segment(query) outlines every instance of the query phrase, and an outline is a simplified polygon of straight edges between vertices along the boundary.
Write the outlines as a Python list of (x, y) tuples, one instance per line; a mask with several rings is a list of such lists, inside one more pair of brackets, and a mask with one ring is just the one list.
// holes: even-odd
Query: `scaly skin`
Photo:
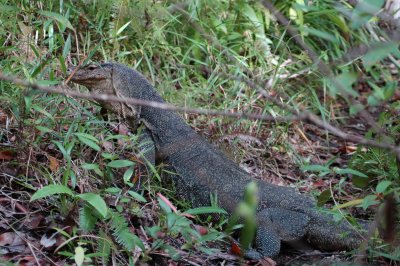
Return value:
[[(257, 211), (257, 230), (255, 243), (256, 249), (247, 251), (246, 256), (255, 259), (259, 259), (266, 256), (271, 257), (277, 255), (280, 250), (281, 241), (292, 241), (304, 239), (316, 248), (329, 251), (354, 249), (362, 242), (362, 236), (346, 222), (334, 223), (332, 217), (318, 211), (313, 200), (307, 196), (298, 193), (293, 189), (267, 183), (251, 177), (236, 164), (229, 159), (222, 153), (191, 129), (180, 116), (173, 112), (146, 106), (139, 107), (120, 103), (103, 103), (104, 107), (125, 119), (135, 128), (141, 123), (145, 125), (148, 134), (154, 143), (157, 156), (162, 158), (168, 164), (172, 166), (176, 174), (169, 176), (177, 189), (179, 195), (192, 203), (194, 207), (203, 206), (210, 206), (210, 194), (217, 195), (218, 205), (230, 213), (234, 211), (239, 202), (243, 199), (244, 190), (249, 182), (253, 181), (257, 183), (259, 190), (259, 201)], [(77, 70), (71, 81), (85, 86), (94, 92), (103, 93), (152, 101), (163, 102), (163, 100), (153, 87), (141, 74), (125, 66), (113, 62), (99, 65), (91, 65)]]

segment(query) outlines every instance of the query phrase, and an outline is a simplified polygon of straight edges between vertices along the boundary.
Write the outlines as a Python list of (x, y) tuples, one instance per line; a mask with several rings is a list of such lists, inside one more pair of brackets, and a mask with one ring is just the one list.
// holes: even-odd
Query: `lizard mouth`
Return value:
[(66, 73), (69, 78), (69, 80), (73, 82), (81, 85), (88, 86), (96, 84), (98, 81), (107, 79), (106, 78), (106, 77), (100, 73), (91, 73), (90, 75), (85, 71), (76, 67), (72, 66), (68, 68)]

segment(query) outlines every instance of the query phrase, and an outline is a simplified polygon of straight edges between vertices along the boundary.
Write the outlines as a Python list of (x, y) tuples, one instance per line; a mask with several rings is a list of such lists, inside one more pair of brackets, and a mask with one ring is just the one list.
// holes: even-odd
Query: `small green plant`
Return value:
[[(245, 250), (251, 248), (256, 231), (256, 214), (258, 203), (258, 190), (257, 186), (255, 182), (250, 182), (245, 189), (244, 198), (238, 205), (237, 208), (230, 219), (228, 223), (226, 231), (230, 233), (235, 229), (240, 228), (240, 241), (241, 247)], [(237, 226), (239, 221), (241, 221), (241, 225)]]

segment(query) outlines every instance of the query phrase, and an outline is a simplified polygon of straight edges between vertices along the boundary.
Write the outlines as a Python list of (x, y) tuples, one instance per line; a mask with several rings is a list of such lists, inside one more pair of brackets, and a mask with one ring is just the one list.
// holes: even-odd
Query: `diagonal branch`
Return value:
[(42, 86), (36, 83), (29, 82), (10, 75), (5, 75), (0, 70), (0, 80), (8, 81), (20, 86), (31, 88), (38, 91), (65, 95), (85, 99), (90, 99), (98, 101), (119, 102), (144, 106), (180, 112), (193, 113), (209, 115), (218, 115), (230, 117), (249, 119), (256, 119), (265, 121), (284, 122), (299, 120), (311, 123), (326, 130), (332, 134), (345, 140), (368, 146), (386, 149), (394, 153), (400, 159), (400, 147), (389, 143), (367, 139), (359, 136), (346, 133), (330, 124), (322, 120), (317, 116), (307, 111), (294, 116), (284, 117), (274, 117), (261, 114), (241, 112), (229, 112), (217, 110), (204, 109), (181, 107), (177, 107), (173, 105), (169, 104), (152, 101), (147, 101), (135, 98), (120, 98), (114, 95), (102, 94), (87, 94), (65, 89), (66, 86), (59, 88), (51, 86)]
[(241, 119), (249, 119), (276, 122), (285, 122), (303, 120), (307, 118), (302, 114), (287, 116), (274, 116), (249, 112), (234, 112), (212, 109), (193, 108), (183, 107), (178, 107), (171, 104), (145, 100), (134, 98), (122, 98), (109, 94), (93, 94), (83, 93), (71, 90), (65, 85), (55, 87), (53, 86), (42, 86), (36, 83), (32, 83), (10, 75), (6, 75), (0, 71), (0, 80), (5, 80), (24, 87), (29, 87), (38, 91), (59, 94), (83, 99), (87, 99), (105, 102), (119, 102), (136, 105), (145, 106), (166, 110), (188, 113), (202, 114), (207, 115), (214, 115), (230, 117)]
[[(300, 47), (304, 49), (310, 57), (313, 62), (318, 66), (321, 73), (325, 76), (339, 89), (341, 93), (349, 99), (351, 104), (355, 106), (360, 104), (352, 95), (348, 94), (346, 90), (342, 84), (336, 79), (333, 72), (318, 56), (310, 46), (306, 44), (300, 36), (299, 32), (292, 26), (290, 24), (289, 20), (279, 12), (271, 2), (267, 0), (261, 0), (262, 5), (266, 8), (270, 10), (280, 23), (286, 27), (289, 33)], [(360, 110), (360, 115), (367, 121), (369, 125), (373, 127), (375, 131), (379, 133), (380, 135), (385, 136), (383, 129), (378, 125), (370, 114), (370, 113), (364, 110)]]

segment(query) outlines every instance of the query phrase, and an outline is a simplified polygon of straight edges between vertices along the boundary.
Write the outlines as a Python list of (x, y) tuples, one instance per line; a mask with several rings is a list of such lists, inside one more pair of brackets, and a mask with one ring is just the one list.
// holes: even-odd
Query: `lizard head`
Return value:
[(100, 92), (107, 92), (100, 89), (107, 84), (112, 83), (112, 78), (113, 68), (112, 64), (104, 63), (106, 64), (90, 64), (76, 69), (76, 67), (69, 67), (67, 73), (69, 75), (73, 74), (70, 80), (75, 83), (82, 85), (88, 88), (88, 89)]
[[(130, 87), (135, 88), (134, 78), (132, 82), (133, 71), (124, 66), (112, 63), (105, 63), (101, 64), (91, 64), (81, 67), (72, 67), (68, 68), (67, 75), (71, 76), (70, 81), (86, 87), (90, 90), (91, 94), (106, 94), (123, 98), (125, 97), (129, 97)], [(136, 110), (136, 106), (125, 104), (121, 102), (104, 100), (98, 103), (105, 109), (116, 114), (121, 117), (125, 118), (134, 118), (132, 123), (136, 126), (136, 119), (138, 111)]]

